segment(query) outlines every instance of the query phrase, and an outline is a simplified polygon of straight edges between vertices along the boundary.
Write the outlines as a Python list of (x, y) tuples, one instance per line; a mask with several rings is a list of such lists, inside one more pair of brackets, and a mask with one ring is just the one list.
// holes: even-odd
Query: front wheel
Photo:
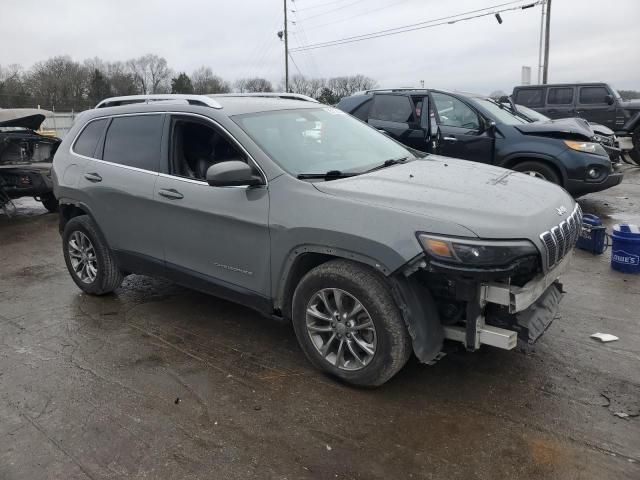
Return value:
[(56, 198), (52, 192), (50, 192), (40, 196), (39, 198), (44, 207), (50, 212), (54, 212), (58, 211), (58, 202)]
[(628, 152), (631, 158), (635, 164), (640, 165), (640, 126), (633, 131), (632, 138), (633, 149)]
[(293, 325), (298, 341), (309, 360), (319, 369), (354, 385), (367, 386), (378, 386), (387, 381), (403, 367), (411, 354), (411, 342), (400, 312), (394, 301), (389, 287), (379, 275), (368, 267), (350, 261), (334, 260), (321, 265), (305, 275), (296, 289), (293, 300)]
[(560, 178), (553, 168), (544, 163), (537, 161), (526, 161), (519, 163), (513, 167), (514, 170), (534, 177), (549, 181), (558, 185), (562, 185)]

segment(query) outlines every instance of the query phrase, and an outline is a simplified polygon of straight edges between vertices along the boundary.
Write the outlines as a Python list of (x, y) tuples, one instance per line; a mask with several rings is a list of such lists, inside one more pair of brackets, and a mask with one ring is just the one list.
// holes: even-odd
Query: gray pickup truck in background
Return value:
[(380, 385), (392, 377), (413, 353), (427, 364), (440, 358), (445, 339), (461, 343), (471, 351), (487, 345), (505, 349), (535, 342), (554, 318), (563, 292), (557, 278), (566, 270), (581, 226), (581, 209), (563, 189), (547, 181), (497, 167), (421, 153), (404, 146), (344, 112), (292, 94), (226, 95), (206, 96), (161, 96), (131, 99), (128, 105), (100, 108), (83, 113), (59, 147), (53, 163), (54, 189), (59, 201), (63, 254), (73, 281), (87, 294), (102, 295), (118, 289), (125, 275), (135, 273), (161, 276), (192, 288), (244, 304), (268, 316), (291, 320), (302, 350), (316, 367), (355, 385)]

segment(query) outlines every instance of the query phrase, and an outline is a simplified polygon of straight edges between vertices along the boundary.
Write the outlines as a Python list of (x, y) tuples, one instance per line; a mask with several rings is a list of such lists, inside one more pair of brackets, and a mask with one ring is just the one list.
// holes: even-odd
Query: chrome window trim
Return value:
[[(109, 119), (121, 117), (149, 115), (169, 115), (190, 116), (205, 120), (212, 124), (226, 134), (231, 140), (247, 157), (259, 171), (265, 183), (264, 186), (268, 188), (268, 180), (265, 172), (246, 149), (227, 129), (218, 122), (206, 116), (199, 114), (187, 112), (167, 111), (157, 111), (153, 112), (127, 113), (106, 115), (90, 119), (76, 135), (71, 143), (70, 153), (78, 157), (99, 162), (104, 164), (118, 166), (135, 171), (149, 173), (167, 178), (173, 178), (189, 182), (209, 185), (206, 181), (190, 179), (175, 175), (161, 173), (108, 161), (82, 155), (75, 152), (73, 148), (78, 138), (87, 126), (92, 122), (103, 119)], [(220, 188), (246, 188), (249, 186), (235, 186), (233, 187), (217, 187)]]

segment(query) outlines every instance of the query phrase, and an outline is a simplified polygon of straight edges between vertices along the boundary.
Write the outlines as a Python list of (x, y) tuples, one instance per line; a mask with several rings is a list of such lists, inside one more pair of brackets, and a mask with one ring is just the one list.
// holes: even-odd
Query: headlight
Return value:
[(580, 141), (564, 140), (564, 142), (569, 148), (577, 151), (599, 155), (608, 156), (605, 150), (600, 144), (593, 142), (584, 142)]
[(537, 256), (538, 252), (534, 244), (527, 240), (517, 241), (493, 241), (451, 238), (426, 234), (418, 234), (418, 238), (425, 251), (433, 258), (448, 263), (473, 266), (502, 266), (507, 265), (520, 258), (533, 255)]

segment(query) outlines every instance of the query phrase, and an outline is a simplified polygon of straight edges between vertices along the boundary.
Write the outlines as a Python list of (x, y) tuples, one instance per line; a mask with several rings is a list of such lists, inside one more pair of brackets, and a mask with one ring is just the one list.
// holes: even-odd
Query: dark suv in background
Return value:
[(342, 99), (337, 106), (409, 147), (426, 152), (505, 167), (561, 185), (574, 196), (603, 190), (621, 183), (622, 173), (617, 172), (604, 148), (595, 141), (593, 131), (586, 122), (574, 122), (533, 123), (512, 112), (507, 106), (485, 97), (471, 94), (427, 89), (380, 89), (367, 91)]
[(553, 119), (572, 117), (580, 117), (592, 122), (602, 124), (612, 129), (618, 138), (621, 148), (627, 151), (636, 163), (640, 163), (640, 100), (624, 101), (616, 90), (606, 83), (577, 83), (573, 84), (561, 84), (522, 86), (515, 87), (512, 98), (515, 103), (531, 108)]

